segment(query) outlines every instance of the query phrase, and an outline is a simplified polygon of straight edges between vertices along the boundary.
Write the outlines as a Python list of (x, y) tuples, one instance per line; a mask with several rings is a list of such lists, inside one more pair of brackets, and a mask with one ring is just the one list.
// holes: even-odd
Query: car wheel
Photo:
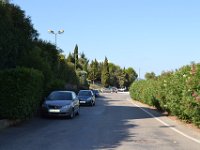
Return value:
[(70, 119), (73, 119), (74, 117), (74, 110), (73, 108), (70, 114)]
[(41, 114), (41, 118), (47, 118), (47, 115), (43, 114)]
[(91, 101), (90, 106), (93, 106), (93, 101)]
[(80, 115), (80, 106), (77, 111), (76, 115)]

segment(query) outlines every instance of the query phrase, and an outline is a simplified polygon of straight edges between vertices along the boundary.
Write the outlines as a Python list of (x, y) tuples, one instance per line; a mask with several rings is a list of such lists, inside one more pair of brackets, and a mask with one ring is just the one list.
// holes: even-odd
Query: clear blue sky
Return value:
[(95, 59), (103, 61), (106, 55), (111, 63), (112, 62), (122, 67), (133, 67), (138, 74), (140, 68), (141, 77), (143, 78), (146, 72), (155, 72), (157, 76), (163, 71), (175, 70), (194, 61), (198, 63), (200, 59), (200, 0), (55, 0), (31, 0), (27, 1), (23, 0), (12, 0), (11, 3), (17, 4), (25, 11), (27, 16), (30, 16), (35, 28), (39, 33), (41, 39), (54, 43), (54, 36), (48, 33), (47, 30), (50, 29), (57, 31), (61, 29), (65, 30), (64, 34), (58, 36), (58, 47), (64, 50), (65, 55), (72, 51), (77, 43), (79, 47), (79, 52), (84, 52), (89, 60)]

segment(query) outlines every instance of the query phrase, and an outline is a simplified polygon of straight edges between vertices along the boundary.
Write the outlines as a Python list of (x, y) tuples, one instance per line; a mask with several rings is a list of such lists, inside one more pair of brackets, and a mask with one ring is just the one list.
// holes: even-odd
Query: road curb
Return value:
[(21, 121), (19, 120), (13, 120), (3, 119), (1, 120), (0, 121), (0, 130), (8, 127), (11, 126), (15, 125)]
[(2, 129), (6, 128), (10, 126), (10, 121), (6, 119), (2, 119), (4, 120), (0, 120), (0, 129)]

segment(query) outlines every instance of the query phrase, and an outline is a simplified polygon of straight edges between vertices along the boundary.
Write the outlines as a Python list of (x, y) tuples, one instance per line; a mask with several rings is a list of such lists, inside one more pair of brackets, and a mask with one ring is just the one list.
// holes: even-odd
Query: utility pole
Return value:
[(140, 79), (140, 69), (139, 67), (139, 72), (138, 79)]

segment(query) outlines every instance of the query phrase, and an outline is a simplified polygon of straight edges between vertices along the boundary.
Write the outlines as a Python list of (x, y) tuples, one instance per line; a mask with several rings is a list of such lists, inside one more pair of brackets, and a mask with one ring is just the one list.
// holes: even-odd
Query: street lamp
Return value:
[(59, 30), (56, 34), (56, 32), (52, 30), (48, 30), (48, 31), (50, 34), (54, 34), (55, 36), (55, 45), (57, 48), (57, 35), (60, 34), (64, 33), (64, 30)]

